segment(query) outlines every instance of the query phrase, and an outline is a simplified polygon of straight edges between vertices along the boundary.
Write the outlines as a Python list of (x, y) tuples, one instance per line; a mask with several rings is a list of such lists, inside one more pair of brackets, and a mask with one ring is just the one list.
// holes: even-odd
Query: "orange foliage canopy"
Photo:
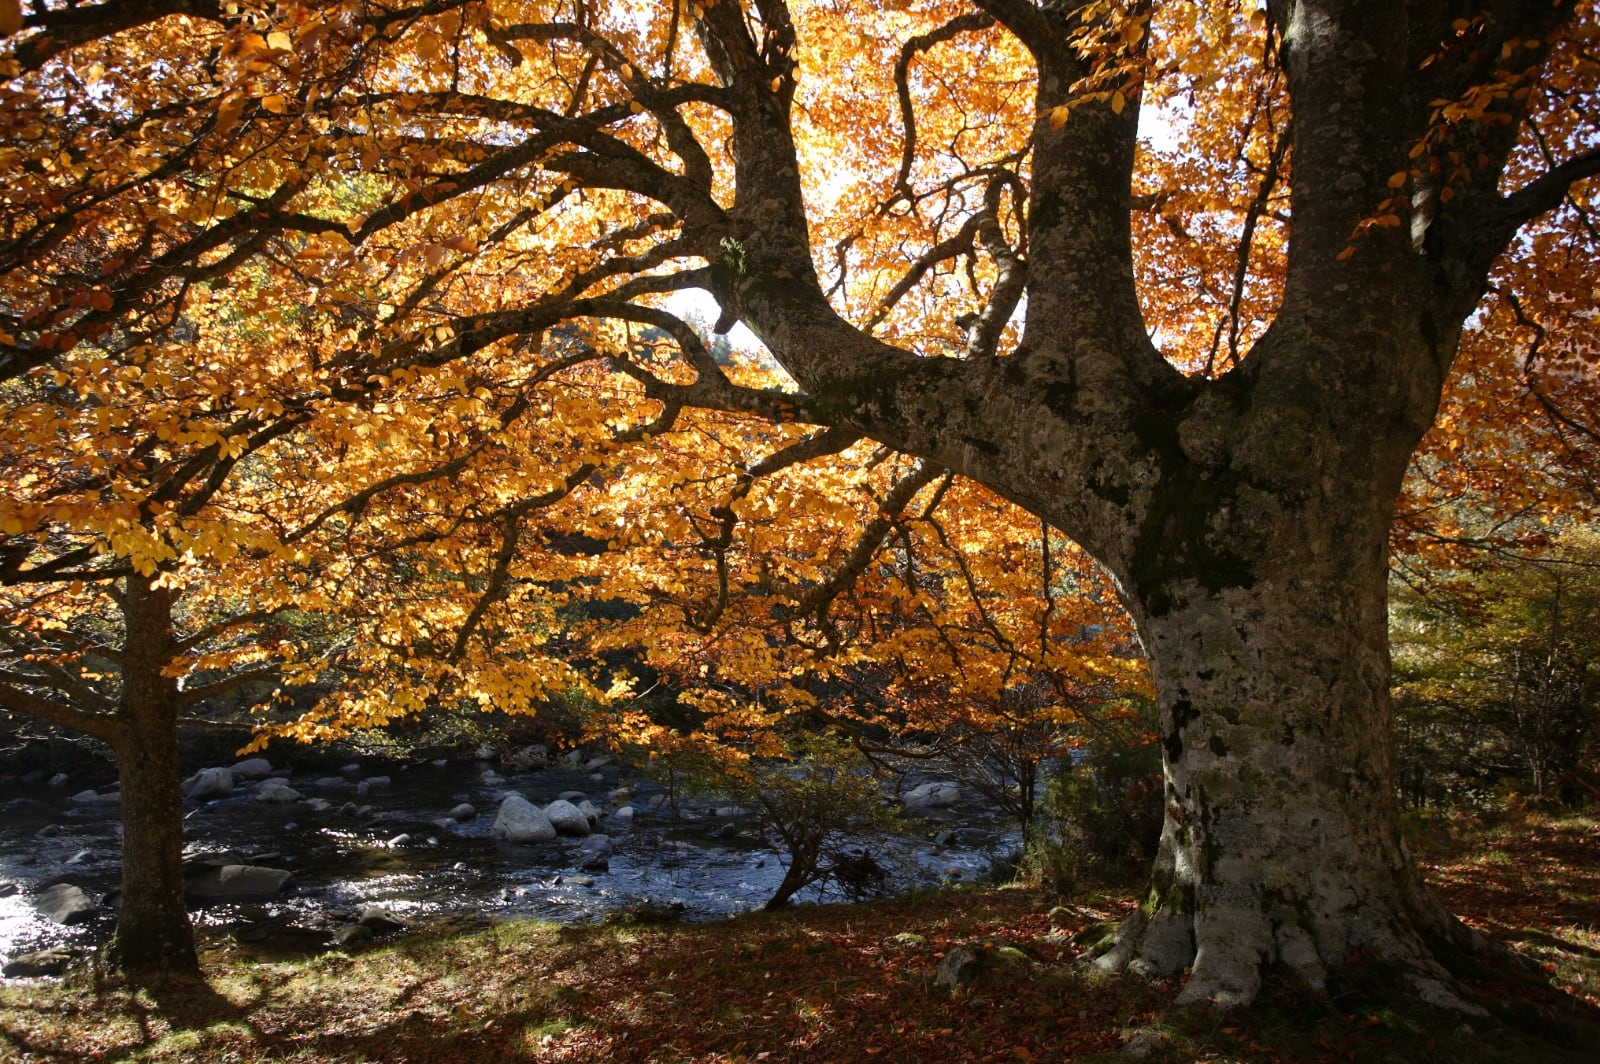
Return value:
[[(1114, 593), (1054, 529), (935, 464), (882, 449), (765, 357), (715, 358), (680, 293), (711, 290), (732, 326), (749, 255), (732, 220), (759, 187), (757, 148), (734, 130), (744, 108), (785, 108), (804, 196), (813, 260), (834, 311), (864, 335), (931, 360), (1014, 358), (1026, 307), (1028, 185), (1038, 129), (1144, 112), (1128, 214), (1143, 313), (1166, 360), (1187, 374), (1215, 377), (1241, 363), (1279, 305), (1290, 229), (1289, 106), (1268, 11), (1232, 1), (1070, 4), (1082, 75), (1042, 107), (1027, 4), (949, 0), (682, 3), (467, 0), (392, 3), (123, 0), (63, 7), (37, 1), (0, 11), (0, 165), (7, 174), (0, 242), (1, 572), (13, 653), (81, 686), (117, 579), (134, 572), (181, 589), (189, 639), (168, 670), (198, 689), (241, 668), (306, 682), (333, 668), (390, 677), (337, 693), (293, 729), (314, 736), (460, 697), (512, 709), (576, 688), (601, 696), (568, 659), (626, 645), (690, 681), (710, 724), (738, 735), (815, 704), (942, 714), (1001, 703), (1007, 689), (1053, 682), (1059, 702), (1141, 685)], [(1596, 317), (1588, 175), (1595, 170), (1595, 12), (1583, 2), (1552, 38), (1501, 40), (1491, 19), (1462, 18), (1430, 49), (1439, 63), (1494, 44), (1475, 77), (1435, 101), (1433, 128), (1348, 240), (1353, 256), (1374, 231), (1425, 228), (1480, 163), (1456, 150), (1456, 128), (1499, 120), (1509, 98), (1531, 114), (1504, 180), (1548, 207), (1498, 267), (1409, 495), (1406, 545), (1423, 551), (1477, 536), (1456, 499), (1495, 519), (1588, 504)], [(43, 673), (18, 666), (5, 680), (13, 703), (70, 721), (91, 710), (38, 702)], [(627, 605), (599, 623), (572, 606), (589, 597)], [(292, 613), (328, 617), (322, 639), (284, 622)]]

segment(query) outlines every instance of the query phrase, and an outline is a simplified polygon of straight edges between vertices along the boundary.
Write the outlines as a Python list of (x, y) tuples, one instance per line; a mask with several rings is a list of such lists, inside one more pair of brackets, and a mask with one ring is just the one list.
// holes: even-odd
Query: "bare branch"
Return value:
[(914, 202), (914, 194), (909, 182), (910, 174), (914, 161), (916, 145), (916, 131), (915, 116), (909, 85), (909, 73), (911, 62), (916, 55), (967, 32), (994, 25), (994, 16), (986, 12), (973, 12), (954, 18), (938, 29), (911, 38), (903, 44), (894, 71), (903, 129), (903, 144), (901, 162), (894, 186), (909, 202)]
[(106, 741), (115, 746), (123, 743), (127, 734), (127, 725), (114, 714), (92, 713), (38, 695), (7, 682), (0, 682), (0, 706), (9, 711), (35, 717)]
[(1507, 229), (1507, 234), (1531, 220), (1558, 207), (1567, 197), (1573, 185), (1581, 181), (1600, 175), (1600, 148), (1594, 148), (1574, 156), (1504, 197), (1496, 222)]

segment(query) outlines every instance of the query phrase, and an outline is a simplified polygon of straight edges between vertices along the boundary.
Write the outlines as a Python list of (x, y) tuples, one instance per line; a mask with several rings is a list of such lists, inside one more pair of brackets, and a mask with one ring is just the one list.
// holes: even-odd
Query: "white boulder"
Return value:
[(99, 911), (99, 906), (82, 888), (71, 884), (61, 883), (46, 888), (33, 900), (33, 905), (42, 915), (59, 924), (75, 924), (87, 920)]
[(919, 785), (904, 795), (902, 801), (906, 808), (916, 810), (949, 806), (955, 803), (960, 798), (960, 790), (957, 784), (947, 781), (933, 781)]
[(255, 794), (256, 801), (272, 803), (288, 803), (298, 801), (302, 798), (302, 794), (281, 780), (268, 778), (257, 787)]
[(520, 794), (509, 794), (500, 804), (496, 818), (490, 832), (491, 836), (513, 842), (531, 842), (548, 841), (557, 837), (557, 830), (547, 815)]
[(271, 762), (264, 758), (250, 758), (236, 763), (229, 770), (236, 779), (251, 780), (263, 779), (270, 775), (273, 770)]
[(229, 768), (213, 767), (200, 770), (185, 783), (184, 792), (189, 798), (202, 799), (226, 796), (234, 790), (236, 783), (236, 776)]
[(274, 898), (283, 888), (291, 877), (290, 871), (260, 866), (231, 864), (219, 866), (207, 866), (185, 880), (185, 893), (191, 900), (202, 901), (235, 900), (249, 898)]
[(592, 830), (589, 818), (580, 808), (568, 801), (558, 799), (547, 806), (543, 812), (558, 833), (571, 836), (588, 836)]

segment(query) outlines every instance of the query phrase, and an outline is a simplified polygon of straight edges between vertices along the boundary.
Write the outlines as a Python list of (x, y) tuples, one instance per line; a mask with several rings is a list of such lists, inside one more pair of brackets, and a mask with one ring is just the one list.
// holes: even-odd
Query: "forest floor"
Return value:
[[(958, 1062), (1127, 1061), (1133, 1048), (1152, 1061), (1590, 1061), (1600, 1040), (1600, 817), (1527, 817), (1423, 824), (1417, 845), (1428, 876), (1463, 919), (1540, 962), (1544, 980), (1510, 977), (1467, 982), (1468, 992), (1495, 1011), (1492, 1019), (1434, 1012), (1379, 981), (1317, 993), (1272, 985), (1259, 1006), (1242, 1015), (1172, 1009), (1178, 983), (1094, 978), (1072, 967), (1071, 935), (1128, 912), (1132, 897), (1114, 893), (1081, 896), (1063, 911), (1037, 891), (1015, 888), (961, 891), (887, 902), (810, 907), (707, 924), (562, 927), (522, 921), (455, 936), (410, 935), (351, 954), (328, 953), (294, 960), (250, 958), (219, 942), (205, 954), (206, 982), (138, 990), (86, 967), (59, 981), (17, 981), (0, 988), (0, 1061), (549, 1061), (686, 1062), (807, 1061)], [(933, 972), (949, 950), (989, 935), (1016, 946), (1026, 957), (988, 966), (974, 982), (951, 991), (935, 987)]]

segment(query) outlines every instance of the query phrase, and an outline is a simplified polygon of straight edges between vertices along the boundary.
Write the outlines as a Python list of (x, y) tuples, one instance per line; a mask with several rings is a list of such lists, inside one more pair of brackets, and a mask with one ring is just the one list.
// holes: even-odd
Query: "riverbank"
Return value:
[[(1121, 1060), (1131, 1038), (1153, 1060), (1325, 1061), (1362, 1060), (1554, 1061), (1590, 1059), (1600, 1018), (1600, 818), (1531, 819), (1431, 825), (1421, 838), (1427, 874), (1462, 918), (1540, 959), (1552, 986), (1482, 979), (1468, 988), (1497, 1009), (1493, 1021), (1434, 1013), (1380, 986), (1339, 987), (1324, 997), (1282, 988), (1261, 1008), (1242, 1018), (1169, 1010), (1176, 984), (1092, 979), (1071, 967), (1075, 936), (1130, 909), (1130, 897), (1088, 895), (1063, 908), (1036, 892), (1015, 888), (945, 892), (892, 901), (801, 908), (688, 926), (621, 921), (579, 928), (516, 919), (471, 934), (412, 936), (387, 945), (290, 961), (261, 960), (223, 943), (207, 953), (205, 985), (137, 991), (80, 967), (61, 981), (19, 982), (0, 988), (0, 1058), (22, 1060), (279, 1061), (885, 1061), (889, 1060), (998, 1061)], [(962, 973), (948, 963), (952, 953), (973, 942), (979, 959)], [(939, 979), (942, 961), (949, 975), (977, 975), (947, 988)]]

